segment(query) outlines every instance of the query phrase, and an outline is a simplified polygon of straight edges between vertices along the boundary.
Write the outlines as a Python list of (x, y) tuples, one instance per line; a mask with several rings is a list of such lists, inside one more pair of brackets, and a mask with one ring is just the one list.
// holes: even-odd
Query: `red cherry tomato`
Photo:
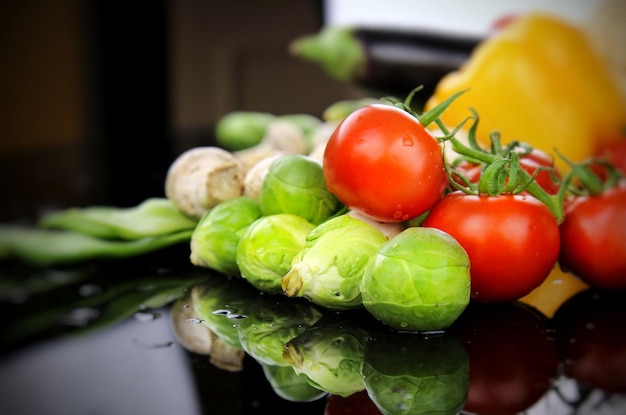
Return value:
[(469, 361), (469, 389), (464, 411), (477, 414), (521, 414), (542, 398), (550, 389), (558, 371), (558, 357), (555, 338), (550, 333), (547, 318), (532, 307), (518, 302), (489, 305), (471, 303), (453, 326), (468, 353)]
[[(620, 172), (626, 175), (626, 136), (621, 136), (608, 142), (599, 148), (596, 153), (595, 156), (608, 162)], [(606, 179), (607, 175), (606, 168), (602, 165), (593, 165), (593, 170), (602, 180)]]
[(626, 179), (619, 182), (617, 186), (594, 196), (577, 196), (567, 202), (564, 209), (565, 218), (560, 227), (561, 241), (561, 249), (559, 263), (563, 269), (577, 276), (591, 286), (604, 289), (626, 289)]
[(429, 210), (442, 195), (447, 185), (442, 149), (432, 134), (414, 117), (405, 111), (390, 105), (374, 104), (356, 110), (340, 123), (328, 141), (323, 158), (323, 169), (328, 188), (333, 193), (349, 208), (382, 222), (402, 222), (416, 217)]
[(433, 208), (423, 223), (423, 226), (437, 228), (451, 235), (465, 248), (470, 259), (471, 291), (472, 300), (485, 303), (506, 302), (519, 299), (539, 286), (547, 277), (555, 265), (559, 251), (559, 229), (555, 218), (546, 206), (530, 195), (513, 195), (485, 196), (467, 195), (461, 192), (453, 192), (443, 197)]

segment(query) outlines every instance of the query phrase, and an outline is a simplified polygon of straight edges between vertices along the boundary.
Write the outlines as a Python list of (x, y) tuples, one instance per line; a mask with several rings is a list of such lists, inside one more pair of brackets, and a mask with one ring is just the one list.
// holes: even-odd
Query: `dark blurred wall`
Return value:
[(289, 56), (286, 45), (296, 37), (318, 31), (322, 21), (322, 1), (304, 0), (297, 2), (284, 0), (220, 2), (193, 0), (138, 0), (130, 2), (98, 0), (24, 0), (19, 2), (3, 2), (0, 8), (0, 172), (4, 185), (0, 197), (0, 221), (32, 220), (47, 210), (97, 204), (132, 206), (151, 196), (163, 196), (163, 182), (167, 167), (180, 152), (189, 147), (213, 143), (212, 129), (219, 117), (235, 109), (257, 110), (278, 113), (305, 112), (320, 115), (324, 108), (336, 100), (361, 96), (363, 92), (330, 79), (317, 68)]

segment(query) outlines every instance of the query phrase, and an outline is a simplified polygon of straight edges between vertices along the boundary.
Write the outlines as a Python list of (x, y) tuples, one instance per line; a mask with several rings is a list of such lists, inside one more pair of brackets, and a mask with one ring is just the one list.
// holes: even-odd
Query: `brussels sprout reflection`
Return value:
[(262, 295), (247, 308), (246, 318), (239, 321), (238, 330), (239, 341), (243, 349), (252, 357), (260, 363), (277, 366), (290, 366), (282, 355), (283, 345), (304, 331), (322, 317), (322, 312), (314, 305), (305, 301), (290, 299), (283, 296), (276, 296)]
[(190, 246), (191, 250), (190, 259), (192, 264), (213, 269), (228, 275), (235, 275), (239, 273), (236, 257), (237, 248), (241, 235), (250, 224), (261, 216), (260, 208), (256, 201), (244, 196), (240, 196), (220, 203), (210, 210), (206, 212), (197, 225), (192, 234)]
[(243, 277), (255, 287), (262, 291), (273, 294), (282, 293), (282, 278), (289, 271), (293, 257), (303, 249), (307, 235), (315, 226), (302, 217), (286, 213), (261, 217), (252, 223), (241, 236), (237, 250), (236, 262)]
[(460, 341), (454, 336), (447, 334), (429, 336), (407, 333), (390, 332), (370, 339), (366, 342), (362, 370), (363, 381), (370, 397), (383, 414), (399, 415), (404, 414), (456, 414), (463, 408), (469, 388), (469, 359)]
[(245, 319), (250, 305), (261, 295), (243, 279), (236, 277), (229, 277), (222, 275), (211, 275), (205, 283), (194, 286), (191, 292), (192, 302), (195, 308), (196, 318), (219, 336), (225, 342), (233, 347), (242, 348), (239, 338), (238, 327), (241, 321)]
[(365, 328), (357, 325), (353, 320), (332, 315), (325, 315), (322, 319), (302, 333), (285, 344), (283, 355), (285, 359), (294, 369), (296, 373), (305, 374), (313, 386), (335, 395), (346, 397), (365, 388), (361, 374), (365, 343), (369, 331)]
[(261, 364), (264, 374), (266, 378), (277, 395), (286, 400), (294, 402), (311, 402), (322, 398), (328, 395), (328, 393), (320, 390), (310, 384), (306, 375), (302, 374), (297, 374), (291, 366), (276, 366)]
[(289, 272), (284, 276), (282, 284), (285, 294), (290, 297), (304, 297), (319, 305), (331, 309), (342, 310), (362, 308), (361, 292), (359, 287), (367, 262), (387, 240), (384, 234), (369, 224), (346, 214), (332, 218), (314, 228), (307, 238), (304, 248), (294, 257)]
[(364, 306), (373, 316), (394, 329), (410, 331), (425, 331), (442, 330), (450, 326), (459, 316), (470, 302), (470, 264), (468, 255), (460, 244), (449, 235), (437, 229), (431, 228), (412, 227), (406, 229), (386, 242), (367, 264), (360, 286)]
[(304, 218), (315, 225), (322, 223), (343, 208), (341, 202), (327, 189), (321, 164), (312, 158), (303, 155), (289, 154), (280, 157), (273, 162), (263, 183), (259, 196), (259, 205), (264, 216), (281, 213), (290, 213)]

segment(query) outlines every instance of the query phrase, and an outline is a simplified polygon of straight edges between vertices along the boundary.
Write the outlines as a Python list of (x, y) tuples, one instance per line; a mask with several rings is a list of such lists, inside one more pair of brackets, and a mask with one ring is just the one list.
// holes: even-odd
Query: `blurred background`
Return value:
[(316, 66), (289, 55), (288, 43), (297, 37), (318, 32), (323, 25), (342, 24), (453, 31), (476, 39), (488, 35), (495, 20), (510, 13), (545, 7), (572, 20), (583, 20), (593, 5), (594, 1), (526, 1), (508, 5), (494, 1), (480, 2), (480, 7), (461, 1), (388, 1), (383, 9), (377, 1), (333, 0), (283, 0), (218, 2), (194, 0), (144, 0), (126, 1), (86, 0), (21, 1), (0, 4), (0, 176), (4, 180), (0, 198), (0, 221), (27, 222), (51, 209), (99, 204), (132, 206), (151, 196), (162, 196), (166, 170), (175, 157), (189, 147), (212, 144), (214, 126), (219, 117), (233, 110), (265, 111), (278, 114), (303, 112), (318, 115), (333, 101), (369, 96), (370, 90), (333, 79)]

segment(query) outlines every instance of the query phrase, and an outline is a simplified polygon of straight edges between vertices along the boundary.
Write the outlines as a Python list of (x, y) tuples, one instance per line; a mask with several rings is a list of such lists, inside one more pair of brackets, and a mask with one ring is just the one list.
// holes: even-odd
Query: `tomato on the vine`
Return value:
[(423, 226), (437, 228), (451, 235), (465, 248), (470, 259), (471, 297), (475, 302), (492, 303), (514, 301), (529, 293), (545, 280), (555, 265), (559, 253), (560, 241), (557, 221), (548, 207), (530, 195), (522, 195), (502, 194), (497, 196), (479, 195), (470, 195), (457, 191), (448, 194), (438, 201), (423, 222)]
[[(532, 176), (536, 172), (534, 179), (537, 184), (545, 191), (549, 194), (554, 195), (558, 193), (560, 189), (560, 185), (558, 181), (561, 177), (559, 171), (554, 167), (552, 158), (545, 152), (539, 149), (533, 148), (529, 153), (522, 147), (517, 147), (513, 150), (520, 155), (519, 160), (521, 170), (522, 169)], [(462, 175), (471, 183), (477, 183), (480, 178), (481, 170), (481, 165), (468, 162), (464, 160), (459, 163), (454, 170)], [(463, 180), (453, 173), (452, 178), (460, 184), (464, 185)]]
[(606, 189), (596, 195), (585, 195), (575, 196), (567, 201), (564, 208), (565, 218), (560, 226), (561, 240), (561, 248), (559, 263), (565, 270), (577, 276), (591, 286), (604, 289), (626, 289), (626, 179), (622, 179), (614, 188)]
[(440, 144), (430, 131), (421, 124), (416, 117), (397, 107), (383, 104), (373, 104), (357, 109), (344, 119), (329, 138), (323, 158), (323, 169), (328, 188), (348, 207), (376, 220), (384, 222), (402, 222), (418, 216), (428, 211), (444, 192), (448, 181), (444, 166), (444, 159)]

